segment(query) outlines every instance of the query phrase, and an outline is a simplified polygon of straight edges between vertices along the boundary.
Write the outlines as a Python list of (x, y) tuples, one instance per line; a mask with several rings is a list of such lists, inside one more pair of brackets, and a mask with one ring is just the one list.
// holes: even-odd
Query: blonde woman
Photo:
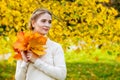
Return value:
[[(42, 56), (39, 56), (30, 51), (29, 50), (26, 56), (24, 52), (22, 52), (22, 60), (18, 60), (17, 63), (16, 67), (15, 80), (65, 80), (66, 76), (66, 64), (64, 58), (64, 53), (62, 48), (61, 45), (53, 41), (48, 38), (46, 44), (47, 48), (46, 50), (46, 54)], [(29, 25), (29, 29), (33, 31), (38, 32), (43, 35), (46, 35), (50, 29), (51, 28), (52, 16), (52, 15), (48, 10), (44, 9), (38, 9), (34, 11), (30, 19)]]

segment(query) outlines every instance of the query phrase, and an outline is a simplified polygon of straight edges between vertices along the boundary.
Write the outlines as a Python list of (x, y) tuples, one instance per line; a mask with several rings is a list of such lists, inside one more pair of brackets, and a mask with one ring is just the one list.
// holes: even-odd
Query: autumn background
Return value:
[(46, 8), (50, 10), (52, 12), (53, 16), (52, 27), (50, 31), (49, 32), (48, 36), (53, 40), (60, 43), (63, 47), (65, 54), (64, 53), (67, 66), (67, 76), (66, 80), (120, 80), (120, 1), (118, 0), (0, 0), (0, 80), (14, 80), (14, 77), (16, 62), (12, 57), (13, 54), (14, 56), (14, 51), (13, 51), (11, 46), (15, 41), (17, 32), (26, 30), (29, 19), (30, 16), (33, 11), (38, 8)]

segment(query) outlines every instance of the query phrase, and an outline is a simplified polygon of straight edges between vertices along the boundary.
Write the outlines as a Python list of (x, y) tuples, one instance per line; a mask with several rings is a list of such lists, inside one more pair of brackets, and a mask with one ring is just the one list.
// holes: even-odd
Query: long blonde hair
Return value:
[(28, 29), (33, 30), (34, 30), (33, 25), (32, 27), (32, 23), (33, 19), (35, 22), (39, 17), (40, 16), (43, 14), (47, 13), (51, 15), (52, 18), (52, 14), (49, 10), (42, 8), (38, 8), (40, 9), (36, 9), (32, 14), (29, 21), (28, 25)]

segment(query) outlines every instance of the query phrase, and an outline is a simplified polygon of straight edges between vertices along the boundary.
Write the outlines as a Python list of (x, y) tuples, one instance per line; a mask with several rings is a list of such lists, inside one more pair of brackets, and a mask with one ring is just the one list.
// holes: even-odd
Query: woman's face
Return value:
[(44, 35), (47, 34), (51, 26), (51, 21), (52, 19), (50, 14), (46, 13), (41, 15), (40, 15), (38, 19), (37, 20), (32, 22), (33, 27), (35, 32), (38, 32)]

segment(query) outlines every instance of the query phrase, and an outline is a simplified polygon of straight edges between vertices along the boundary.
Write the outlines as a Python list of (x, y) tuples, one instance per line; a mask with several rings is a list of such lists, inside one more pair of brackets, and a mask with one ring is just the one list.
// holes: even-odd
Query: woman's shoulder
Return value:
[(51, 51), (52, 49), (52, 51), (54, 55), (59, 53), (60, 51), (60, 53), (64, 53), (63, 50), (62, 45), (59, 43), (49, 39), (48, 42), (48, 47)]
[(53, 47), (61, 47), (61, 45), (57, 42), (54, 41), (50, 39), (48, 39), (47, 44)]

